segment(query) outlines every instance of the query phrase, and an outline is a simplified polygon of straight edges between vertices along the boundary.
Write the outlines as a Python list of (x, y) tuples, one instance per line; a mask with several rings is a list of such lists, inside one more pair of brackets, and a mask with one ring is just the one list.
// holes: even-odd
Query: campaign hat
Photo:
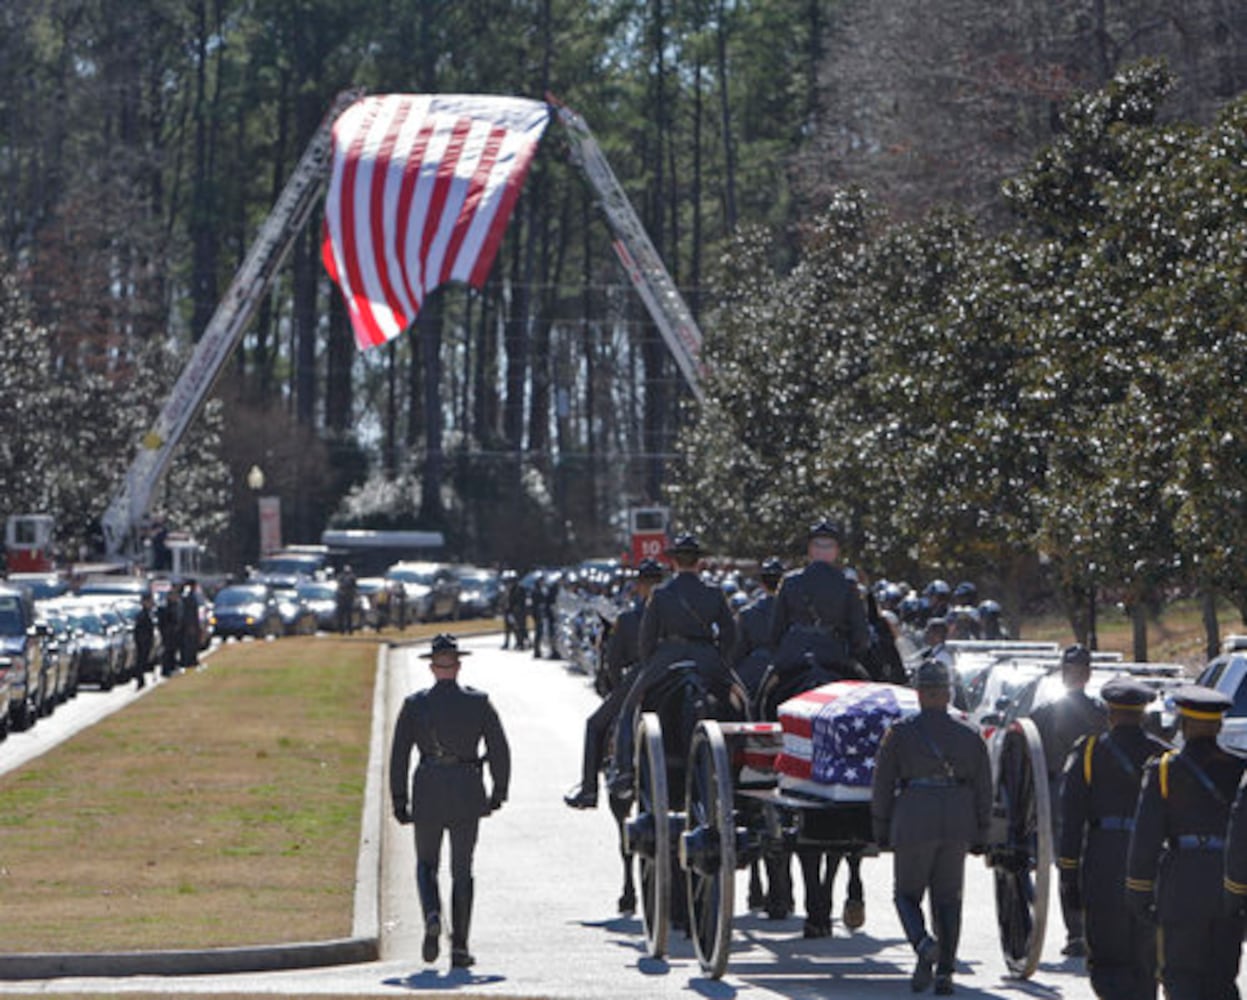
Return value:
[(676, 536), (666, 550), (666, 554), (675, 554), (696, 556), (702, 554), (703, 550), (696, 536), (691, 533), (683, 533)]
[(442, 633), (437, 635), (432, 639), (430, 652), (420, 654), (420, 658), (430, 659), (441, 653), (452, 653), (461, 657), (471, 655), (470, 651), (460, 649), (456, 638), (449, 634)]
[(924, 660), (914, 673), (914, 688), (928, 688), (949, 687), (951, 683), (950, 671), (946, 663), (939, 659), (932, 658)]
[(843, 540), (843, 530), (839, 522), (826, 518), (822, 518), (809, 526), (807, 536), (810, 541), (816, 538), (831, 538), (838, 542)]
[(636, 575), (638, 579), (653, 580), (661, 580), (665, 575), (665, 570), (661, 563), (651, 557), (646, 557), (639, 562), (636, 568)]
[(1076, 643), (1066, 648), (1063, 652), (1061, 660), (1062, 665), (1070, 665), (1084, 667), (1090, 667), (1092, 659), (1090, 651), (1083, 645)]

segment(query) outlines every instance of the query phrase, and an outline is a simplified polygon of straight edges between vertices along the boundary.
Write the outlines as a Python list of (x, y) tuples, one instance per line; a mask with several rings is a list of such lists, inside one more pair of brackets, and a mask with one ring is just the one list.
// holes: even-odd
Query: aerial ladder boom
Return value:
[(704, 368), (700, 359), (701, 332), (601, 149), (583, 118), (574, 111), (547, 95), (568, 133), (573, 145), (573, 157), (594, 189), (614, 237), (612, 247), (668, 346), (682, 374), (698, 402), (704, 402), (703, 378)]
[(328, 175), (332, 125), (340, 113), (360, 96), (360, 91), (347, 91), (339, 94), (290, 176), (272, 211), (268, 215), (156, 420), (143, 439), (119, 489), (101, 519), (107, 553), (114, 556), (138, 548), (137, 528), (148, 514), (154, 494), (184, 433), (200, 411), (310, 214)]

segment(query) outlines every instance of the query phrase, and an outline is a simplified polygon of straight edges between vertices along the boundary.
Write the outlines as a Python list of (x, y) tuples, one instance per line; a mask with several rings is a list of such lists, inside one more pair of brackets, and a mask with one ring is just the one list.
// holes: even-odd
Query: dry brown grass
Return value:
[[(182, 675), (23, 768), (0, 779), (0, 896), (5, 916), (6, 952), (189, 948), (349, 937), (375, 674), (377, 637), (370, 633), (353, 637), (288, 638), (272, 643), (228, 644), (210, 658), (204, 671)], [(440, 624), (384, 633), (382, 640), (416, 641), (448, 627)], [(489, 622), (454, 625), (458, 631), (488, 628)]]

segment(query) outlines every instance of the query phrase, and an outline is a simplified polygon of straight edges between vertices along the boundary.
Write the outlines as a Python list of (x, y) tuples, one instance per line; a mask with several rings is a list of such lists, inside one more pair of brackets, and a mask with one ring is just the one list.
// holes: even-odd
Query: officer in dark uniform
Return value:
[[(915, 993), (925, 990), (932, 982), (933, 966), (936, 995), (950, 995), (960, 932), (965, 859), (968, 850), (980, 851), (987, 840), (992, 798), (991, 766), (985, 742), (973, 726), (947, 713), (951, 698), (951, 677), (946, 665), (937, 659), (922, 662), (914, 676), (921, 712), (893, 724), (884, 737), (876, 758), (871, 808), (875, 840), (881, 846), (891, 846), (894, 853), (894, 898), (902, 927), (918, 958), (910, 984)], [(929, 890), (935, 937), (928, 933), (922, 910), (923, 897)]]
[[(1066, 647), (1062, 655), (1061, 671), (1066, 693), (1060, 698), (1037, 708), (1030, 714), (1042, 741), (1049, 783), (1050, 803), (1060, 803), (1061, 778), (1067, 758), (1078, 740), (1093, 733), (1103, 733), (1107, 727), (1107, 713), (1103, 705), (1086, 694), (1085, 689), (1091, 675), (1091, 654), (1084, 646), (1077, 644)], [(1082, 910), (1067, 907), (1062, 897), (1062, 913), (1067, 933), (1067, 941), (1061, 954), (1074, 957), (1086, 955), (1086, 948)], [(1053, 825), (1054, 843), (1061, 843), (1059, 810), (1053, 810)]]
[(635, 673), (616, 725), (614, 762), (616, 775), (611, 781), (611, 790), (620, 796), (630, 792), (635, 717), (649, 691), (675, 662), (694, 661), (709, 693), (724, 707), (732, 701), (734, 676), (726, 663), (725, 655), (735, 644), (735, 622), (722, 590), (702, 581), (697, 571), (703, 549), (693, 534), (680, 534), (665, 552), (674, 565), (675, 574), (652, 592), (641, 619), (638, 638), (638, 649), (643, 668)]
[[(433, 639), (431, 651), (421, 656), (430, 660), (435, 686), (410, 695), (404, 702), (396, 726), (390, 758), (390, 789), (395, 818), (402, 824), (414, 823), (417, 864), (417, 886), (425, 922), (422, 956), (425, 962), (436, 961), (441, 930), (441, 906), (438, 879), (443, 832), (449, 832), (452, 882), (451, 919), (452, 968), (467, 968), (475, 961), (467, 948), (474, 891), (472, 864), (480, 818), (499, 809), (507, 798), (510, 776), (509, 746), (499, 719), (486, 694), (457, 684), (462, 655), (453, 636), (438, 635)], [(488, 762), (493, 789), (487, 799), (482, 778), (482, 764)], [(408, 785), (412, 747), (419, 749), (419, 761)], [(479, 743), (485, 741), (486, 757), (479, 757)]]
[(527, 607), (528, 597), (525, 589), (517, 579), (513, 579), (510, 584), (506, 599), (507, 615), (516, 638), (516, 650), (523, 650), (528, 647), (529, 637), (527, 622)]
[(166, 592), (164, 600), (157, 612), (157, 626), (162, 640), (161, 674), (167, 678), (176, 672), (181, 645), (181, 618), (182, 610), (179, 590), (176, 585)]
[(1189, 685), (1174, 693), (1184, 743), (1181, 751), (1167, 751), (1147, 766), (1128, 852), (1126, 895), (1128, 906), (1140, 918), (1160, 925), (1160, 975), (1168, 1000), (1219, 1000), (1239, 997), (1236, 984), (1244, 926), (1241, 914), (1224, 912), (1222, 898), (1225, 870), (1226, 837), (1232, 804), (1247, 762), (1222, 750), (1217, 743), (1223, 715), (1233, 702), (1220, 691)]
[(1239, 789), (1232, 808), (1227, 837), (1223, 902), (1226, 915), (1242, 920), (1247, 918), (1247, 784), (1242, 784)]
[(771, 644), (771, 622), (776, 593), (784, 573), (783, 562), (773, 556), (761, 562), (758, 578), (761, 592), (738, 613), (737, 620), (737, 640), (732, 654), (733, 666), (746, 688), (751, 700), (756, 696), (762, 677), (773, 658), (773, 648)]
[(782, 673), (798, 669), (810, 661), (845, 678), (870, 679), (856, 661), (866, 657), (870, 640), (864, 607), (857, 587), (836, 564), (839, 558), (842, 532), (838, 524), (823, 519), (810, 527), (807, 539), (808, 566), (785, 575), (778, 589), (772, 615), (770, 643), (775, 652), (775, 668)]
[(664, 578), (663, 568), (655, 559), (646, 558), (638, 564), (635, 584), (636, 596), (633, 605), (619, 614), (609, 636), (605, 652), (606, 670), (612, 682), (610, 693), (586, 721), (581, 784), (577, 790), (565, 796), (566, 805), (578, 809), (597, 808), (598, 773), (606, 750), (606, 742), (618, 719), (621, 708), (627, 697), (633, 672), (640, 660), (639, 644), (640, 624), (646, 604), (652, 591)]
[(1061, 787), (1061, 841), (1059, 845), (1060, 894), (1065, 908), (1084, 911), (1088, 969), (1093, 989), (1100, 1000), (1150, 1000), (1156, 995), (1154, 927), (1123, 911), (1122, 894), (1126, 873), (1126, 856), (1146, 762), (1168, 749), (1166, 744), (1142, 730), (1143, 709), (1154, 698), (1151, 688), (1139, 681), (1124, 677), (1107, 683), (1100, 694), (1108, 710), (1109, 733), (1081, 737), (1068, 758)]
[(547, 595), (542, 573), (536, 573), (529, 596), (529, 612), (533, 620), (532, 649), (534, 658), (542, 658), (541, 649), (543, 638), (548, 638), (546, 632), (546, 609)]
[(135, 618), (133, 630), (136, 653), (135, 680), (137, 689), (142, 690), (146, 685), (146, 673), (151, 666), (152, 653), (155, 635), (155, 624), (152, 618), (152, 597), (145, 592), (141, 597), (139, 611)]

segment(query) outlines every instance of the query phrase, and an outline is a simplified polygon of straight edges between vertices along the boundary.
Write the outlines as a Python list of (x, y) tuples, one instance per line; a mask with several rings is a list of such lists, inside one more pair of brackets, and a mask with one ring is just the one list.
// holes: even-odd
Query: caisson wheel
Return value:
[(1000, 741), (997, 759), (994, 811), (1003, 821), (1003, 842), (990, 845), (994, 874), (997, 917), (1004, 958), (1011, 975), (1026, 979), (1037, 969), (1044, 942), (1053, 857), (1052, 820), (1045, 759), (1039, 734), (1031, 721), (1025, 718), (1014, 721), (996, 737)]
[(686, 801), (685, 828), (680, 841), (680, 864), (684, 870), (690, 920), (690, 931), (701, 967), (708, 976), (717, 979), (725, 972), (729, 958), (735, 890), (736, 839), (733, 789), (729, 755), (721, 729), (714, 720), (702, 720), (693, 732), (686, 777)]
[(667, 772), (660, 721), (655, 713), (643, 713), (638, 723), (635, 744), (634, 769), (634, 798), (636, 814), (626, 825), (628, 848), (636, 857), (640, 884), (642, 918), (649, 956), (658, 958), (666, 954), (670, 920), (671, 876), (671, 847)]

